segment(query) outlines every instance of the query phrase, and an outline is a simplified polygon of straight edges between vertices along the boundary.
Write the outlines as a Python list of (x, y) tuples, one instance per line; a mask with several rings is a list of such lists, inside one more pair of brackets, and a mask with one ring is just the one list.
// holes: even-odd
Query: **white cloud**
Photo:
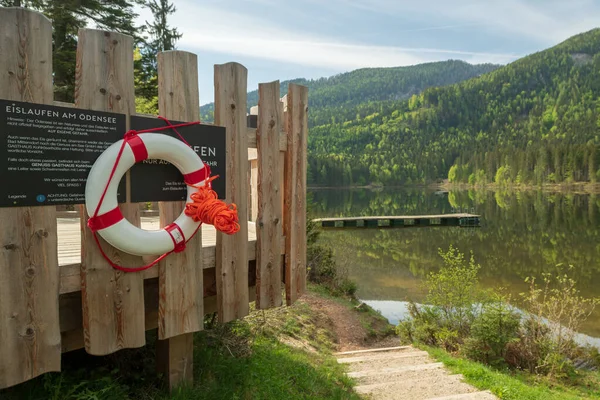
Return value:
[[(311, 31), (303, 32), (303, 23), (309, 15), (324, 21), (329, 19), (338, 26), (346, 20), (339, 14), (378, 13), (403, 16), (414, 15), (416, 20), (429, 20), (432, 24), (410, 29), (398, 29), (390, 34), (472, 27), (473, 33), (485, 32), (500, 36), (511, 36), (534, 41), (548, 46), (600, 24), (600, 6), (592, 0), (548, 0), (536, 3), (524, 0), (423, 0), (419, 2), (399, 0), (327, 0), (326, 5), (320, 0), (306, 0), (293, 2), (269, 0), (228, 0), (212, 1), (176, 0), (177, 12), (171, 19), (184, 35), (178, 43), (179, 48), (194, 51), (207, 51), (246, 57), (341, 71), (364, 67), (382, 67), (406, 65), (451, 58), (459, 58), (473, 63), (484, 62), (507, 63), (523, 55), (486, 52), (474, 52), (461, 49), (423, 48), (372, 45), (344, 40), (315, 32), (320, 23)], [(143, 21), (151, 18), (147, 10), (142, 10), (139, 20)], [(345, 26), (340, 33), (351, 31), (352, 27)]]
[[(184, 35), (177, 45), (179, 49), (198, 53), (201, 93), (212, 97), (212, 64), (228, 61), (239, 61), (249, 66), (249, 86), (255, 89), (258, 82), (297, 77), (318, 77), (363, 67), (401, 66), (453, 58), (475, 63), (489, 62), (503, 64), (511, 61), (527, 53), (551, 46), (575, 34), (600, 26), (600, 0), (308, 0), (172, 0), (177, 8), (176, 14), (168, 19), (170, 24), (177, 27)], [(135, 8), (140, 14), (138, 25), (153, 19), (148, 9)], [(485, 49), (502, 49), (496, 53)]]
[(173, 20), (178, 20), (178, 25), (184, 34), (178, 45), (181, 49), (194, 49), (277, 61), (338, 70), (346, 70), (364, 67), (384, 67), (416, 64), (429, 61), (452, 58), (459, 58), (469, 61), (478, 61), (504, 63), (514, 60), (519, 55), (485, 53), (448, 49), (416, 48), (377, 46), (359, 43), (349, 43), (309, 33), (305, 33), (284, 28), (273, 22), (278, 20), (273, 18), (260, 18), (212, 7), (205, 7), (194, 9), (194, 6), (187, 5), (179, 10)]
[(600, 22), (600, 8), (585, 0), (581, 1), (574, 0), (564, 1), (547, 1), (538, 3), (538, 7), (534, 7), (522, 0), (501, 0), (503, 1), (481, 2), (467, 4), (454, 9), (449, 9), (451, 16), (471, 21), (481, 21), (500, 31), (532, 39), (547, 45), (552, 45), (573, 35), (596, 27)]
[(412, 0), (327, 0), (339, 6), (355, 8), (363, 12), (367, 11), (375, 13), (389, 14), (401, 16), (412, 15), (427, 19), (441, 19), (450, 20), (455, 23), (480, 24), (484, 30), (503, 36), (510, 35), (529, 40), (534, 40), (542, 45), (549, 46), (566, 39), (571, 36), (600, 26), (600, 2), (595, 0), (424, 0), (416, 2)]

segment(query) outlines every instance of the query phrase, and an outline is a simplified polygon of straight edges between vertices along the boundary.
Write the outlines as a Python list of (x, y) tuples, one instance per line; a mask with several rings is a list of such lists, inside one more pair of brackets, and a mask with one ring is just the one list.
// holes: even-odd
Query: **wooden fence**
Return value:
[[(284, 289), (288, 306), (303, 294), (306, 284), (306, 204), (307, 88), (290, 84), (285, 107), (279, 98), (280, 82), (259, 84), (258, 129), (249, 129), (246, 123), (247, 70), (239, 63), (215, 65), (215, 124), (225, 127), (227, 136), (226, 201), (237, 203), (241, 225), (241, 231), (229, 237), (205, 226), (188, 244), (185, 252), (172, 254), (156, 266), (140, 273), (122, 273), (112, 268), (102, 257), (86, 225), (87, 219), (83, 206), (77, 206), (78, 215), (60, 219), (55, 206), (0, 208), (0, 389), (15, 385), (45, 373), (60, 370), (61, 353), (81, 348), (93, 355), (106, 355), (122, 349), (145, 346), (145, 330), (158, 329), (157, 366), (168, 378), (170, 386), (192, 379), (193, 332), (203, 330), (203, 315), (217, 311), (221, 323), (241, 318), (249, 313), (249, 302), (254, 301), (259, 309), (282, 306)], [(0, 99), (53, 105), (51, 22), (41, 14), (20, 8), (0, 8)], [(135, 115), (133, 52), (133, 38), (118, 33), (82, 28), (78, 35), (75, 94), (75, 107)], [(174, 120), (191, 121), (199, 119), (199, 98), (196, 54), (181, 51), (171, 51), (158, 54), (159, 114)], [(161, 202), (159, 206), (160, 220), (154, 221), (142, 216), (139, 204), (124, 203), (120, 207), (125, 217), (135, 225), (145, 227), (158, 223), (162, 227), (173, 221), (182, 210), (183, 202)], [(145, 264), (143, 258), (122, 253), (102, 240), (102, 245), (112, 259), (127, 267)]]

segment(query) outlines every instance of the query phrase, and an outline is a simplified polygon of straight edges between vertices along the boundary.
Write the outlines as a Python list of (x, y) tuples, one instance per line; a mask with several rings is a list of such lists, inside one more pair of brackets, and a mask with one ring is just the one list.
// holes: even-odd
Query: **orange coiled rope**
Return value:
[(193, 186), (199, 190), (190, 196), (193, 203), (187, 203), (185, 209), (185, 215), (192, 218), (196, 222), (211, 224), (219, 231), (229, 235), (234, 234), (240, 230), (239, 218), (237, 212), (237, 207), (234, 203), (229, 205), (218, 199), (217, 193), (210, 188), (210, 182), (217, 177), (217, 175), (206, 180), (204, 186)]

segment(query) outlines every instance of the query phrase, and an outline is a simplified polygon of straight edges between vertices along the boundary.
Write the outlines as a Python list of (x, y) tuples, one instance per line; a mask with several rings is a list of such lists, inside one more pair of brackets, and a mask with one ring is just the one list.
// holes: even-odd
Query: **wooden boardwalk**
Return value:
[[(58, 251), (59, 266), (74, 264), (79, 264), (81, 261), (81, 230), (79, 217), (61, 217), (57, 219)], [(216, 231), (214, 227), (210, 225), (202, 225), (202, 243), (203, 247), (212, 247), (216, 246)], [(141, 216), (141, 228), (148, 230), (159, 230), (159, 216)], [(254, 222), (248, 222), (249, 242), (256, 242), (256, 231)]]
[(324, 218), (314, 219), (313, 221), (318, 223), (324, 228), (387, 228), (410, 227), (445, 226), (478, 227), (480, 224), (480, 215), (461, 213), (456, 213), (454, 214), (420, 215), (408, 216), (368, 216), (356, 217)]

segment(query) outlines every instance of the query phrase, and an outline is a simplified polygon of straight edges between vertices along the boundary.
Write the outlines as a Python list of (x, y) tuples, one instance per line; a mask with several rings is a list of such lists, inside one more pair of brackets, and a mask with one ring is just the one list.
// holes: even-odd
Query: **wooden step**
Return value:
[(397, 351), (413, 349), (413, 347), (411, 346), (399, 346), (397, 347), (393, 347), (383, 348), (373, 349), (359, 350), (342, 352), (334, 353), (335, 356), (339, 356), (350, 355), (358, 354), (371, 353), (382, 352)]
[(337, 361), (340, 363), (358, 363), (374, 361), (389, 360), (408, 358), (426, 356), (428, 356), (428, 352), (417, 350), (413, 351), (404, 351), (396, 353), (385, 353), (381, 354), (364, 356), (339, 358)]
[(443, 363), (439, 362), (437, 363), (430, 363), (415, 365), (405, 366), (393, 368), (394, 367), (388, 368), (376, 369), (351, 372), (347, 374), (349, 377), (358, 378), (376, 375), (391, 375), (400, 374), (405, 372), (409, 372), (430, 370), (439, 369), (443, 367)]
[(396, 377), (388, 377), (389, 381), (383, 382), (377, 382), (356, 386), (355, 390), (358, 394), (367, 395), (369, 399), (378, 400), (426, 400), (442, 396), (465, 394), (477, 391), (469, 385), (463, 382), (462, 375), (446, 375), (443, 370), (431, 370), (429, 371), (423, 371), (406, 374)]
[(399, 368), (410, 367), (418, 365), (432, 364), (436, 362), (430, 358), (428, 354), (423, 355), (410, 352), (402, 357), (376, 358), (369, 361), (347, 363), (349, 372), (365, 371), (372, 370), (383, 370), (391, 368)]
[(495, 400), (498, 398), (489, 391), (480, 391), (471, 393), (451, 395), (439, 397), (434, 397), (427, 400)]

